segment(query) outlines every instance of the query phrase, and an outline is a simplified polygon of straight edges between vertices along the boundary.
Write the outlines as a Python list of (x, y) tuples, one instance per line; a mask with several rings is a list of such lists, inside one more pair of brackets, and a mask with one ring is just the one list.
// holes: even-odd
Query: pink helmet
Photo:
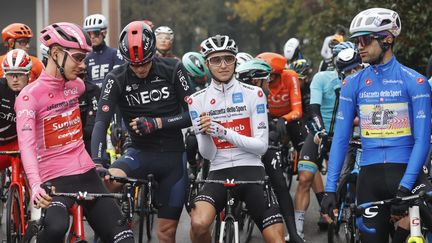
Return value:
[(53, 45), (53, 44), (57, 44), (63, 47), (68, 48), (80, 49), (89, 52), (92, 50), (90, 38), (89, 38), (88, 34), (83, 31), (81, 27), (75, 24), (71, 23), (63, 22), (55, 23), (46, 27), (41, 31), (41, 35), (39, 39), (45, 46), (49, 47)]

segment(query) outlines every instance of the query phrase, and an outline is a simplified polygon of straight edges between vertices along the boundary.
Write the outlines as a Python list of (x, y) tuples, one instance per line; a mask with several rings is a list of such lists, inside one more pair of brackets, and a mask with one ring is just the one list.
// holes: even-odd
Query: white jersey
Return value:
[(199, 151), (203, 157), (211, 161), (210, 171), (239, 166), (262, 166), (261, 157), (267, 150), (268, 146), (268, 122), (266, 97), (261, 88), (241, 83), (234, 78), (227, 84), (217, 85), (213, 80), (209, 87), (193, 94), (188, 100), (190, 113), (192, 121), (204, 112), (214, 120), (227, 128), (226, 140), (216, 138), (205, 134), (197, 134)]

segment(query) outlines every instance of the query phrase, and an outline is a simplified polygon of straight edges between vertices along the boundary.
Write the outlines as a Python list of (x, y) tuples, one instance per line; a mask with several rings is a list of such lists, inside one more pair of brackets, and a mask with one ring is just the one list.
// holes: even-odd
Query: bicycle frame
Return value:
[[(19, 210), (20, 214), (19, 216), (21, 220), (21, 234), (24, 235), (27, 224), (25, 217), (25, 213), (24, 211), (27, 205), (25, 205), (23, 199), (26, 194), (30, 199), (30, 194), (29, 185), (27, 181), (23, 170), (19, 151), (0, 151), (0, 155), (9, 155), (11, 158), (11, 181), (9, 187), (10, 188), (15, 185), (20, 188), (19, 193), (19, 204), (20, 208)], [(25, 189), (25, 191), (22, 190), (23, 186)]]
[[(397, 203), (402, 201), (406, 201), (411, 202), (418, 199), (423, 200), (430, 200), (432, 197), (432, 191), (428, 192), (421, 191), (419, 194), (409, 196), (401, 198), (394, 198), (380, 201), (364, 203), (356, 207), (356, 213), (357, 217), (356, 219), (356, 223), (360, 231), (371, 234), (376, 234), (376, 228), (369, 228), (364, 224), (362, 215), (365, 210), (370, 207), (379, 205), (392, 204)], [(410, 243), (424, 243), (424, 238), (421, 232), (421, 223), (419, 205), (410, 205), (409, 211), (410, 223), (410, 229), (411, 235), (408, 241)]]
[(219, 234), (219, 238), (218, 243), (223, 243), (224, 232), (227, 219), (231, 219), (233, 221), (234, 225), (234, 242), (237, 243), (239, 242), (239, 235), (238, 222), (236, 218), (234, 217), (233, 210), (234, 212), (235, 199), (232, 195), (231, 189), (235, 187), (236, 185), (235, 183), (229, 182), (227, 181), (224, 185), (224, 186), (227, 190), (227, 202), (225, 208), (225, 213), (223, 218), (221, 218), (221, 225)]

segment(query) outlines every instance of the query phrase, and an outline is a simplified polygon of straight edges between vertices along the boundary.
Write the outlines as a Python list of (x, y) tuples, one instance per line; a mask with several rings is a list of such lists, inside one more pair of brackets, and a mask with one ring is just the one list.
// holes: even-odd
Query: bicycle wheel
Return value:
[(328, 243), (333, 243), (338, 242), (337, 239), (336, 239), (339, 233), (339, 231), (340, 225), (335, 221), (334, 223), (330, 224), (329, 224), (327, 233)]
[(244, 235), (244, 239), (245, 239), (244, 243), (249, 243), (251, 241), (253, 230), (255, 226), (255, 224), (251, 217), (247, 214), (245, 218), (246, 231)]
[(231, 219), (227, 219), (225, 222), (224, 237), (224, 242), (227, 243), (233, 243), (235, 242), (234, 235), (235, 234), (234, 223)]
[(38, 222), (32, 221), (34, 222), (30, 222), (27, 228), (21, 241), (21, 243), (36, 243), (36, 237), (38, 233), (40, 230), (40, 226)]
[(151, 240), (152, 236), (152, 233), (154, 224), (154, 220), (155, 214), (153, 212), (149, 212), (152, 210), (148, 210), (147, 212), (146, 219), (146, 231), (147, 239), (150, 240)]
[(139, 243), (142, 243), (143, 241), (144, 228), (145, 212), (145, 190), (143, 185), (141, 188), (140, 186), (138, 197), (138, 205), (137, 209), (139, 218), (138, 240)]
[(8, 243), (18, 243), (21, 239), (21, 212), (19, 201), (20, 199), (20, 192), (18, 186), (14, 185), (10, 189), (8, 193), (8, 198), (6, 204), (6, 237)]
[(7, 193), (5, 185), (6, 181), (6, 171), (4, 170), (2, 171), (0, 171), (0, 225), (2, 224), (4, 211), (4, 201), (5, 203), (7, 196), (6, 198)]

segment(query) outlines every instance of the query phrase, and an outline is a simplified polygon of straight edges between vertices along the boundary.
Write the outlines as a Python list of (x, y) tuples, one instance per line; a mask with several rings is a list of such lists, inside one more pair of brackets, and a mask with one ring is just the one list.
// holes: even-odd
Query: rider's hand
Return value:
[(324, 130), (320, 130), (322, 131), (318, 131), (314, 136), (314, 143), (316, 144), (320, 144), (322, 142), (322, 138), (327, 137), (327, 132)]
[(287, 133), (286, 124), (287, 123), (285, 119), (283, 117), (279, 117), (276, 124), (276, 130), (278, 134), (279, 135), (281, 140), (285, 137)]
[[(391, 215), (395, 217), (392, 217), (397, 220), (399, 219), (396, 219), (405, 216), (409, 207), (409, 203), (406, 201), (402, 201), (398, 203), (396, 203), (391, 205)], [(406, 188), (400, 185), (396, 194), (396, 198), (401, 198), (412, 195), (411, 194), (411, 192)]]
[(225, 139), (227, 134), (227, 129), (222, 125), (214, 121), (211, 121), (211, 126), (209, 132), (210, 135), (214, 137), (216, 137), (220, 139)]
[(48, 208), (48, 207), (52, 201), (52, 199), (41, 186), (40, 184), (34, 184), (31, 190), (32, 192), (32, 200), (33, 204), (37, 209), (42, 208)]
[(334, 217), (337, 217), (338, 215), (337, 204), (337, 200), (336, 193), (334, 192), (325, 192), (324, 196), (321, 202), (321, 212), (323, 216), (323, 217), (328, 223), (332, 223), (333, 221), (330, 215), (334, 215)]
[(204, 111), (200, 116), (194, 119), (192, 123), (195, 134), (208, 134), (208, 129), (209, 131), (211, 123), (211, 119), (209, 116), (208, 117)]
[(138, 134), (150, 134), (154, 132), (158, 129), (158, 125), (157, 118), (147, 117), (141, 117), (133, 119), (130, 125), (134, 131)]

